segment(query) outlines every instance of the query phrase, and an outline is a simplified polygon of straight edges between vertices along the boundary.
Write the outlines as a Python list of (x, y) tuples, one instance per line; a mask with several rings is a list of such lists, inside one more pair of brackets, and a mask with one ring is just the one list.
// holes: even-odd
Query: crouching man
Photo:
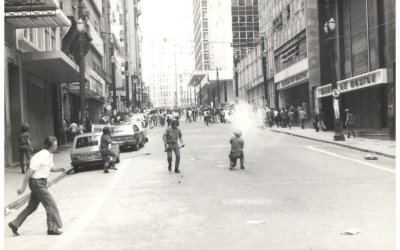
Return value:
[(231, 146), (231, 150), (229, 155), (230, 161), (230, 168), (228, 169), (232, 170), (235, 166), (236, 168), (237, 159), (240, 158), (240, 168), (242, 169), (246, 168), (244, 166), (244, 155), (243, 151), (244, 145), (244, 141), (241, 137), (242, 134), (240, 130), (238, 129), (234, 131), (234, 135), (231, 139), (230, 142)]

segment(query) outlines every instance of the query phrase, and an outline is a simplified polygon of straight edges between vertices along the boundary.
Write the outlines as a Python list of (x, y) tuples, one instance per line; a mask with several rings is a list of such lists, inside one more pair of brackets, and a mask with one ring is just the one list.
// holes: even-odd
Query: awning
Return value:
[(10, 23), (16, 28), (28, 28), (57, 27), (64, 27), (72, 25), (70, 21), (66, 16), (59, 6), (59, 1), (53, 0), (38, 0), (32, 1), (10, 0), (5, 0), (5, 14), (6, 20)]
[[(62, 51), (42, 51), (40, 52), (24, 52), (22, 57), (24, 69), (25, 69), (51, 83), (62, 83), (79, 82), (79, 66)], [(86, 80), (88, 77), (86, 74)]]
[(190, 80), (188, 84), (188, 86), (193, 87), (194, 87), (198, 86), (206, 75), (206, 72), (200, 71), (196, 71), (192, 73)]

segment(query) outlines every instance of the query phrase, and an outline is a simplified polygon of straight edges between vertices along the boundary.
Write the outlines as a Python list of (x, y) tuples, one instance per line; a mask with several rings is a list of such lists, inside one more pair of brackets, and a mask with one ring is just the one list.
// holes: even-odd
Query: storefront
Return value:
[(309, 107), (309, 89), (308, 74), (308, 70), (299, 73), (291, 76), (283, 80), (276, 83), (277, 93), (278, 93), (279, 103), (278, 107), (282, 108), (282, 107), (286, 108), (292, 106), (297, 107), (301, 107), (305, 106), (306, 108)]
[[(388, 112), (387, 93), (387, 69), (379, 69), (374, 71), (337, 82), (337, 87), (340, 92), (340, 109), (341, 117), (344, 123), (345, 117), (345, 109), (350, 109), (354, 112), (356, 123), (354, 127), (364, 129), (381, 129), (387, 127)], [(319, 108), (323, 110), (325, 114), (325, 121), (328, 127), (333, 127), (333, 115), (332, 92), (331, 83), (315, 89)]]

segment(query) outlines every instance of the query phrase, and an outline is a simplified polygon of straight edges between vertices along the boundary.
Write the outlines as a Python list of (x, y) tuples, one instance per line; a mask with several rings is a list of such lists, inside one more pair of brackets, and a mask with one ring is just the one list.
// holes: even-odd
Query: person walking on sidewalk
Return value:
[(242, 134), (240, 130), (236, 129), (233, 134), (235, 135), (230, 139), (231, 149), (229, 156), (230, 162), (230, 170), (233, 170), (234, 167), (236, 167), (238, 157), (239, 159), (240, 157), (240, 168), (242, 169), (246, 168), (244, 166), (244, 154), (243, 150), (244, 146), (244, 141), (241, 137)]
[(348, 138), (350, 138), (350, 134), (351, 132), (354, 138), (355, 138), (354, 126), (355, 122), (354, 114), (352, 113), (350, 109), (345, 109), (345, 111), (347, 114), (345, 125), (347, 128)]
[[(31, 155), (33, 149), (31, 145), (31, 137), (29, 131), (29, 124), (25, 124), (21, 126), (21, 134), (20, 134), (18, 139), (19, 151), (20, 167), (23, 174), (25, 174), (30, 165)], [(25, 158), (26, 160), (26, 170), (25, 167)]]
[(301, 110), (299, 112), (299, 116), (300, 120), (301, 128), (304, 129), (305, 120), (307, 119), (307, 115), (304, 109), (305, 108), (301, 108)]
[(319, 132), (318, 121), (319, 121), (318, 114), (315, 109), (314, 111), (313, 109), (312, 114), (312, 119), (313, 127), (315, 128), (316, 132)]
[[(109, 173), (108, 169), (110, 169), (119, 170), (114, 166), (117, 159), (117, 155), (111, 150), (110, 150), (112, 142), (111, 135), (111, 129), (107, 126), (103, 128), (103, 133), (101, 137), (100, 146), (100, 151), (104, 160), (105, 160), (104, 167), (104, 173)], [(110, 157), (112, 157), (111, 163), (110, 161)]]
[[(179, 124), (177, 120), (173, 120), (171, 123), (171, 128), (167, 128), (164, 133), (163, 138), (165, 148), (165, 152), (167, 152), (168, 170), (171, 171), (172, 163), (172, 151), (174, 151), (175, 155), (175, 173), (180, 173), (179, 169), (180, 157), (180, 147), (184, 147), (181, 130), (178, 128), (178, 124)], [(181, 146), (178, 145), (178, 139), (180, 140)]]
[(32, 158), (30, 167), (27, 171), (21, 188), (17, 190), (18, 195), (21, 195), (25, 190), (28, 183), (31, 191), (30, 197), (28, 205), (16, 218), (8, 224), (14, 234), (19, 236), (18, 229), (23, 223), (29, 215), (33, 213), (38, 207), (41, 202), (46, 210), (47, 218), (47, 235), (59, 235), (63, 233), (59, 229), (63, 227), (57, 206), (53, 198), (47, 189), (47, 179), (51, 171), (52, 172), (67, 172), (63, 167), (54, 168), (53, 158), (53, 154), (57, 149), (57, 139), (51, 135), (44, 140), (44, 149), (35, 154)]
[(292, 108), (288, 109), (288, 113), (289, 119), (288, 124), (290, 130), (293, 124), (294, 118), (294, 109), (292, 105)]
[(322, 109), (320, 109), (318, 116), (319, 122), (318, 120), (318, 124), (319, 128), (323, 131), (326, 131), (327, 130), (324, 122), (324, 113)]

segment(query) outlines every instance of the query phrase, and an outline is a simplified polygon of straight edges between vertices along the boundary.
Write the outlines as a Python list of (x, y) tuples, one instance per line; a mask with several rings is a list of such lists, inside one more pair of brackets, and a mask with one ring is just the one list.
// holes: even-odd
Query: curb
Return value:
[[(6, 216), (11, 213), (10, 210), (16, 210), (20, 208), (22, 206), (29, 201), (30, 196), (31, 192), (30, 191), (29, 193), (14, 201), (7, 205), (4, 209), (4, 216)], [(60, 181), (61, 180), (66, 177), (71, 170), (70, 170), (66, 173), (68, 174), (63, 173), (57, 176), (48, 182), (47, 187), (48, 188), (49, 188)]]
[(394, 159), (397, 158), (393, 155), (391, 155), (380, 152), (367, 149), (365, 149), (353, 146), (341, 144), (336, 142), (328, 141), (322, 139), (318, 139), (305, 136), (301, 135), (294, 134), (289, 132), (281, 131), (279, 131), (272, 129), (269, 130), (277, 133), (281, 133), (289, 135), (307, 139), (316, 141), (323, 142), (340, 146), (348, 148), (353, 149), (364, 152), (373, 153), (379, 155), (385, 156), (385, 157)]

